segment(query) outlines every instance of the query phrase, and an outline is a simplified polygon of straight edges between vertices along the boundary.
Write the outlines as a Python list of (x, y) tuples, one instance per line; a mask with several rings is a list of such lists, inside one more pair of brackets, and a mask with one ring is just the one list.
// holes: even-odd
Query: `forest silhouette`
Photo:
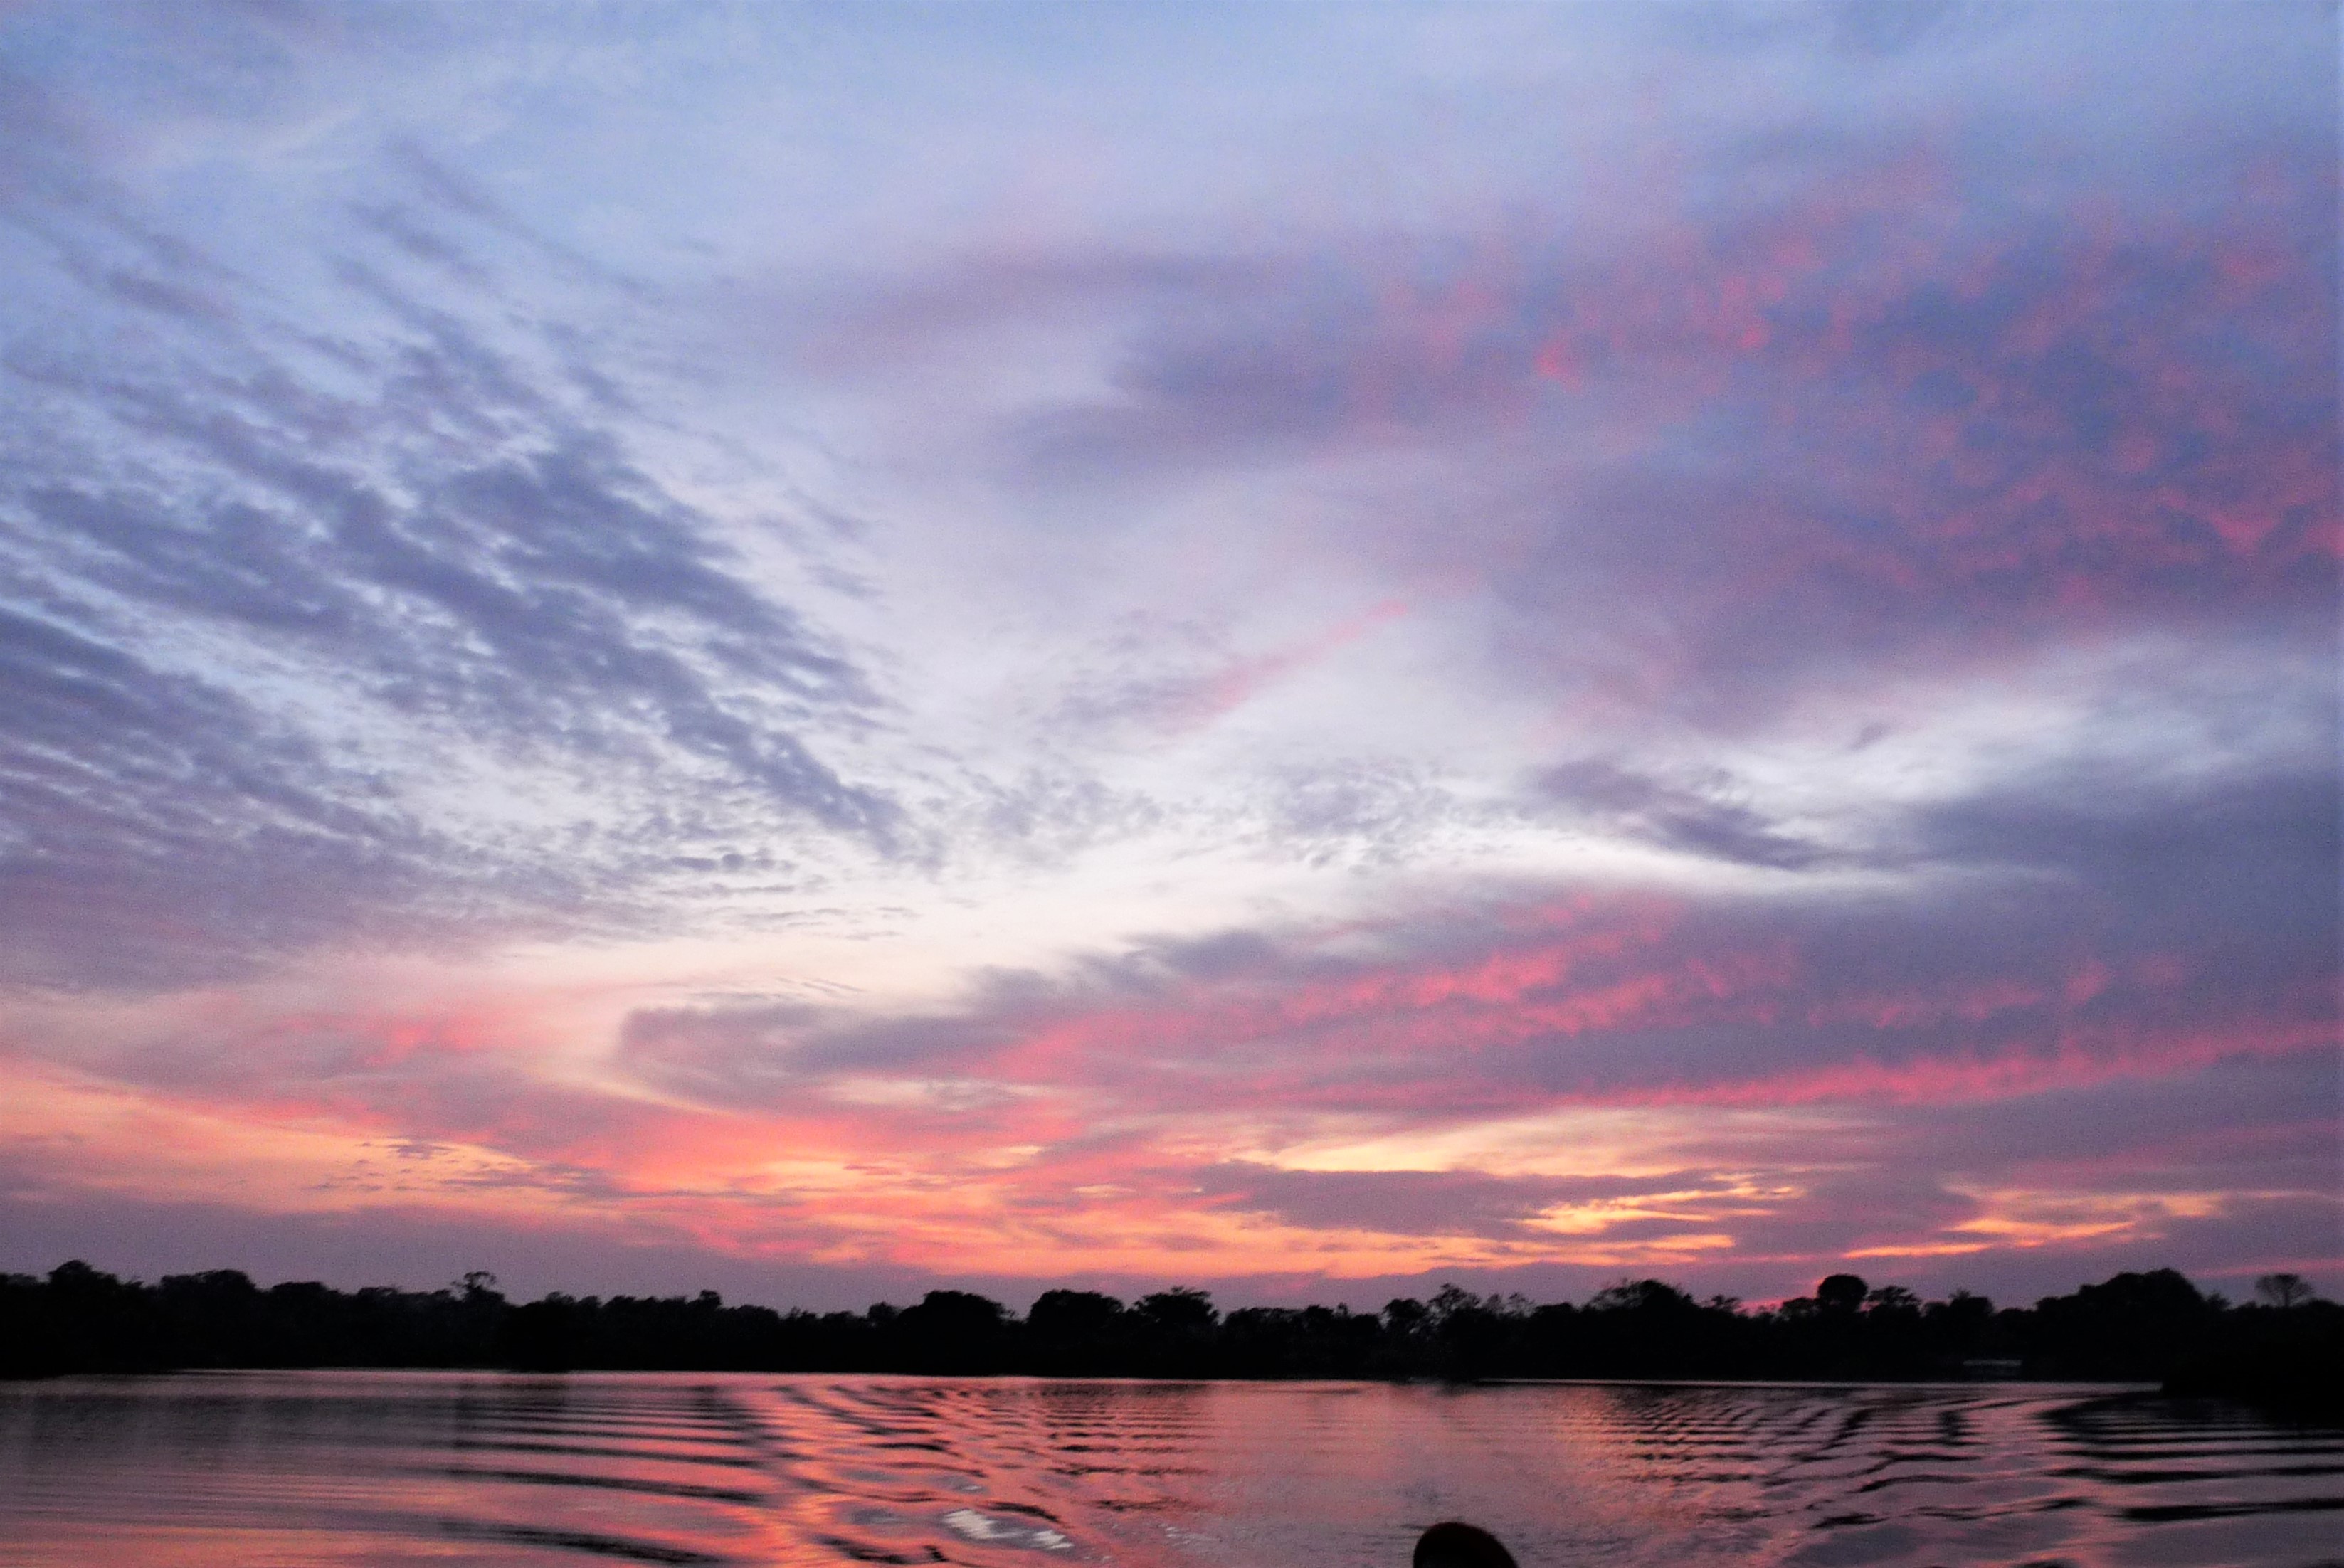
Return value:
[(1176, 1287), (1127, 1302), (1092, 1291), (1048, 1290), (1021, 1316), (979, 1293), (935, 1289), (915, 1304), (823, 1313), (725, 1303), (715, 1292), (669, 1298), (548, 1296), (516, 1303), (483, 1271), (429, 1292), (376, 1286), (345, 1292), (312, 1281), (262, 1287), (233, 1269), (128, 1282), (75, 1260), (41, 1277), (0, 1274), (0, 1377), (222, 1368), (353, 1367), (807, 1372), (1182, 1378), (2057, 1379), (2154, 1381), (2174, 1392), (2222, 1394), (2300, 1409), (2344, 1409), (2344, 1307), (2320, 1299), (2295, 1274), (2265, 1275), (2253, 1302), (2236, 1306), (2169, 1269), (2123, 1274), (2018, 1309), (1964, 1292), (1933, 1302), (1844, 1272), (1823, 1279), (1811, 1295), (1757, 1311), (1723, 1295), (1702, 1302), (1659, 1280), (1622, 1281), (1580, 1305), (1475, 1293), (1450, 1284), (1428, 1300), (1396, 1298), (1375, 1313), (1320, 1306), (1217, 1310), (1207, 1292)]

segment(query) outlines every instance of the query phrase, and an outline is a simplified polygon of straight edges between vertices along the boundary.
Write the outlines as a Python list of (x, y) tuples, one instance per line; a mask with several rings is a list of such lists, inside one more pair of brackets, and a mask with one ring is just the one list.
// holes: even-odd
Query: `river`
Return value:
[(2277, 1423), (2234, 1406), (2166, 1401), (2140, 1392), (2055, 1385), (1425, 1385), (1191, 1383), (841, 1376), (296, 1372), (0, 1383), (0, 1563), (25, 1564), (782, 1563), (1129, 1564), (1133, 1568), (1405, 1568), (1415, 1533), (1438, 1518), (1462, 1517), (1495, 1531), (1526, 1568), (1991, 1563), (2286, 1568), (2344, 1560), (2344, 1426)]

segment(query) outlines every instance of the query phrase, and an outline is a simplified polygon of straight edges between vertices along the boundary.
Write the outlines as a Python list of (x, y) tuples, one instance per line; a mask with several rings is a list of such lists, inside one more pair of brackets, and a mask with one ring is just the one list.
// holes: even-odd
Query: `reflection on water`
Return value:
[(854, 1377), (291, 1372), (0, 1384), (0, 1559), (11, 1563), (956, 1563), (989, 1568), (1116, 1563), (1140, 1568), (1403, 1568), (1414, 1533), (1443, 1516), (1480, 1521), (1509, 1542), (1524, 1566), (2011, 1563), (2288, 1565), (2344, 1561), (2344, 1428), (2277, 1425), (2238, 1409), (2068, 1388), (1548, 1385), (1454, 1390), (1349, 1384), (1170, 1384)]

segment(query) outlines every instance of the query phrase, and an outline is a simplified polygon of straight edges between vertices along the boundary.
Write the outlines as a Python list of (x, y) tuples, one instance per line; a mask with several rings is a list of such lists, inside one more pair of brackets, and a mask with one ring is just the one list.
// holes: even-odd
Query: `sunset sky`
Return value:
[(2330, 5), (0, 5), (0, 1269), (197, 1270), (429, 1287), (483, 1267), (520, 1292), (697, 1291), (827, 1308), (959, 1284), (1022, 1303), (1052, 1283), (1369, 1305), (1445, 1281), (1557, 1300), (1633, 1274), (1766, 1301), (1832, 1271), (2019, 1300), (2164, 1263), (2232, 1292), (2280, 1268), (2339, 1290), (2338, 17)]

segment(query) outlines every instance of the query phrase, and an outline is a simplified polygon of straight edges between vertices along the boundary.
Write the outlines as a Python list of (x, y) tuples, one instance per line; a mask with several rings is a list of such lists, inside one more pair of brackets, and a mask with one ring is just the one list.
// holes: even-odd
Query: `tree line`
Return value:
[(42, 1277), (0, 1274), (0, 1377), (201, 1368), (379, 1367), (899, 1372), (1180, 1378), (1366, 1378), (1896, 1379), (2004, 1377), (2156, 1381), (2178, 1392), (2218, 1392), (2303, 1406), (2344, 1406), (2344, 1307), (2319, 1299), (2296, 1274), (2265, 1275), (2254, 1302), (2236, 1306), (2169, 1269), (2126, 1273), (2019, 1308), (1962, 1291), (1932, 1302), (1843, 1272), (1822, 1280), (1812, 1294), (1757, 1311), (1723, 1295), (1702, 1301), (1660, 1280), (1624, 1281), (1578, 1304), (1476, 1293), (1450, 1284), (1427, 1300), (1401, 1297), (1369, 1313), (1339, 1307), (1217, 1309), (1207, 1292), (1177, 1287), (1127, 1302), (1099, 1292), (1046, 1291), (1022, 1317), (979, 1293), (936, 1289), (915, 1304), (823, 1313), (726, 1304), (715, 1292), (666, 1298), (551, 1295), (517, 1303), (484, 1271), (429, 1292), (293, 1282), (263, 1288), (233, 1269), (128, 1282), (74, 1261)]

